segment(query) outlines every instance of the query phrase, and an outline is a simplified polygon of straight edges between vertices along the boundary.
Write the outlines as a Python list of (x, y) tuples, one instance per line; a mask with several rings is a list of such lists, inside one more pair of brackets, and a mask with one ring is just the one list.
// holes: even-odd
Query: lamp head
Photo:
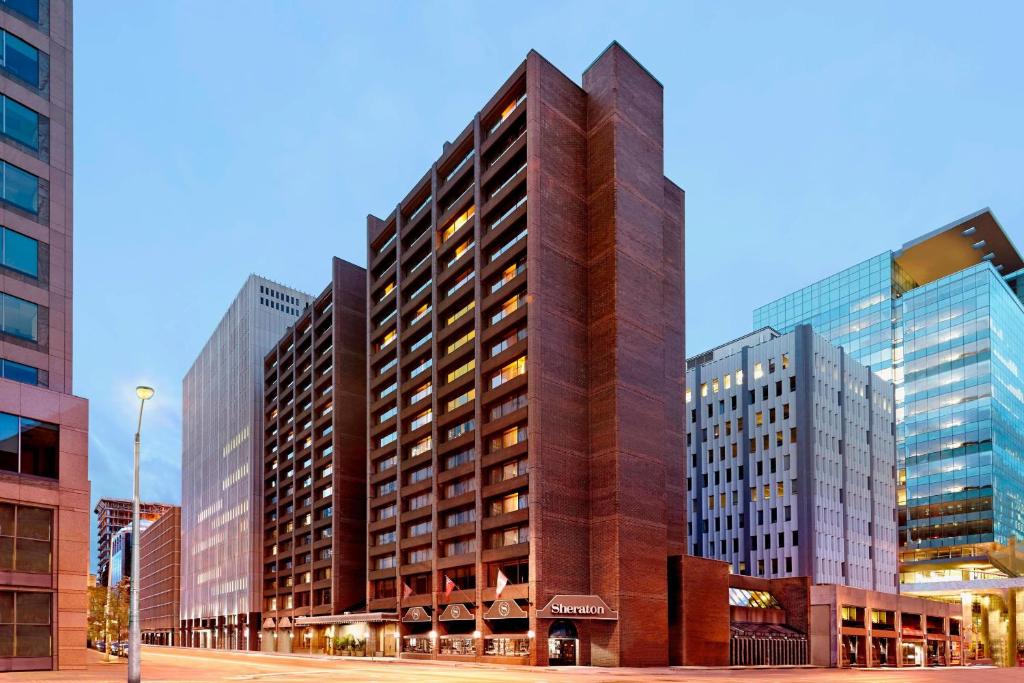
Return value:
[(153, 388), (148, 386), (143, 386), (141, 385), (137, 387), (136, 391), (138, 398), (144, 401), (152, 398), (155, 392)]

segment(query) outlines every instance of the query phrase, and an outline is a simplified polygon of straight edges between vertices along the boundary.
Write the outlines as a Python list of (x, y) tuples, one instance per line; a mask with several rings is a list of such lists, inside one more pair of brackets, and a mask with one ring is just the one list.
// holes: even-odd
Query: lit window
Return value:
[(451, 223), (446, 227), (442, 233), (442, 242), (446, 241), (453, 235), (475, 215), (475, 205), (469, 207), (467, 210), (455, 217)]
[(759, 362), (754, 364), (754, 379), (758, 379), (764, 376), (763, 368), (762, 364)]
[(525, 373), (526, 371), (526, 356), (523, 356), (503, 366), (499, 372), (492, 376), (490, 384), (491, 388), (499, 386)]

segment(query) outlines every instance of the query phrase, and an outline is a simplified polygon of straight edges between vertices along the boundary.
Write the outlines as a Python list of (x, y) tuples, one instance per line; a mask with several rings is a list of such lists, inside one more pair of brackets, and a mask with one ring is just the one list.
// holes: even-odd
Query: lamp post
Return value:
[(140, 460), (140, 435), (144, 403), (154, 395), (154, 390), (147, 386), (138, 386), (136, 392), (140, 402), (138, 421), (134, 442), (134, 478), (133, 501), (132, 544), (130, 599), (128, 683), (141, 683), (141, 629), (139, 621), (140, 526), (140, 501), (139, 482)]

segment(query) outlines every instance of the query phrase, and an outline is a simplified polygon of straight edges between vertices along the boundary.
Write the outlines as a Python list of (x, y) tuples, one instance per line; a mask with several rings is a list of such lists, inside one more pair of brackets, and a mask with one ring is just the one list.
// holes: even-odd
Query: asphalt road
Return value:
[[(839, 671), (822, 669), (613, 669), (590, 668), (542, 669), (446, 663), (346, 660), (322, 657), (282, 656), (245, 653), (180, 650), (148, 647), (143, 650), (143, 680), (148, 683), (221, 681), (320, 682), (343, 680), (347, 683), (383, 683), (392, 681), (489, 683), (506, 681), (515, 683), (577, 681), (613, 682), (628, 681), (649, 681), (691, 683), (706, 681), (764, 681), (798, 683), (849, 681), (853, 683), (995, 683), (1024, 680), (1024, 669), (966, 668)], [(102, 654), (90, 650), (88, 670), (72, 672), (33, 672), (0, 674), (0, 681), (125, 681), (127, 669), (124, 659), (107, 664)]]

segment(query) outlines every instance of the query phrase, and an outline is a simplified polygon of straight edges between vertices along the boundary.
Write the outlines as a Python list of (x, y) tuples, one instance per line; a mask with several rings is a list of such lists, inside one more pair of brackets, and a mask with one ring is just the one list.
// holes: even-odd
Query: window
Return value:
[(40, 20), (39, 0), (0, 0), (0, 4), (5, 8), (23, 16), (33, 22), (38, 24)]
[(433, 532), (432, 523), (430, 520), (427, 520), (412, 524), (406, 526), (405, 538), (412, 538)]
[(760, 362), (754, 363), (754, 379), (760, 379), (764, 374), (763, 366)]
[(0, 596), (0, 657), (52, 657), (52, 644), (53, 638), (51, 621), (52, 605), (52, 592), (23, 592), (1, 591)]
[(444, 469), (447, 470), (453, 469), (461, 465), (474, 460), (475, 456), (474, 448), (470, 447), (453, 454), (447, 455), (444, 462)]
[(490, 387), (495, 388), (522, 375), (526, 372), (526, 356), (522, 356), (502, 367), (500, 371), (492, 376), (490, 380)]
[(464, 509), (447, 513), (444, 519), (444, 527), (449, 528), (474, 522), (476, 519), (475, 508)]
[(475, 490), (476, 484), (474, 477), (466, 477), (464, 478), (455, 480), (447, 484), (445, 488), (445, 498), (453, 498)]
[(385, 569), (392, 568), (396, 566), (395, 556), (393, 554), (389, 555), (386, 555), (375, 558), (374, 563), (374, 569)]
[(502, 272), (501, 277), (492, 284), (489, 291), (493, 294), (524, 271), (525, 271), (526, 265), (524, 260), (520, 260), (518, 263), (507, 266)]
[(416, 510), (428, 506), (432, 503), (432, 495), (429, 491), (406, 499), (406, 506), (408, 511)]
[(475, 272), (471, 269), (470, 269), (459, 277), (454, 284), (449, 287), (446, 292), (446, 296), (451, 296), (464, 285), (472, 280), (475, 276)]
[(471, 359), (463, 364), (448, 372), (446, 376), (446, 382), (450, 383), (475, 369), (475, 359)]
[(497, 498), (491, 499), (488, 508), (488, 516), (494, 516), (509, 513), (528, 508), (529, 504), (528, 499), (528, 493), (524, 491), (522, 492), (513, 492)]
[(446, 430), (446, 441), (452, 440), (472, 431), (475, 427), (475, 421), (473, 418), (462, 423), (452, 426)]
[(494, 133), (497, 129), (526, 99), (526, 94), (524, 93), (515, 100), (506, 105), (503, 109), (495, 122), (488, 131), (488, 135)]
[(450, 412), (474, 400), (475, 396), (475, 389), (470, 389), (470, 390), (446, 402), (446, 408), (445, 412)]
[(516, 477), (525, 475), (528, 470), (528, 462), (526, 458), (522, 458), (517, 460), (508, 462), (493, 468), (490, 470), (489, 481), (490, 484), (496, 484)]
[(2, 124), (2, 131), (4, 135), (33, 150), (37, 150), (39, 143), (39, 114), (33, 110), (6, 96), (0, 96), (0, 107), (2, 107), (2, 116), (0, 120)]
[(20, 473), (57, 479), (58, 471), (59, 429), (58, 425), (0, 412), (0, 469)]
[[(0, 571), (14, 571), (40, 573), (49, 573), (52, 569), (52, 511), (48, 509), (10, 504), (0, 504)], [(0, 615), (0, 624), (5, 621)]]
[(475, 538), (471, 537), (449, 541), (444, 544), (443, 550), (444, 556), (449, 557), (468, 553), (472, 553), (476, 551), (476, 542)]
[(488, 532), (487, 541), (488, 539), (487, 547), (491, 549), (505, 547), (521, 543), (525, 543), (529, 541), (529, 525), (522, 525)]
[(496, 356), (527, 337), (527, 328), (524, 326), (502, 338), (498, 343), (492, 345), (490, 352), (490, 357)]
[(449, 354), (471, 341), (475, 338), (475, 329), (471, 329), (447, 345), (445, 353)]
[(453, 235), (475, 215), (475, 206), (470, 206), (467, 210), (455, 217), (443, 231), (441, 237), (442, 244)]
[(428, 451), (432, 448), (432, 439), (430, 436), (426, 436), (411, 447), (409, 451), (409, 459), (414, 458)]
[(501, 449), (511, 447), (520, 443), (527, 439), (527, 428), (524, 424), (508, 428), (502, 431), (499, 435), (491, 437), (489, 444), (489, 452), (494, 452)]
[(427, 465), (414, 470), (409, 473), (409, 483), (418, 483), (423, 480), (428, 479), (434, 475), (434, 468), (429, 465)]
[(499, 418), (512, 413), (527, 405), (527, 394), (523, 392), (513, 396), (499, 404), (490, 406), (489, 411), (489, 419), (493, 421)]
[(0, 162), (0, 169), (2, 177), (2, 199), (10, 204), (33, 214), (38, 214), (39, 178), (32, 174), (6, 162)]
[(429, 424), (432, 420), (432, 410), (428, 409), (420, 413), (411, 420), (409, 424), (409, 431), (413, 431), (421, 427)]
[(409, 397), (408, 405), (411, 405), (430, 395), (432, 390), (432, 386), (429, 382), (425, 384), (420, 385), (413, 394)]
[(386, 434), (378, 439), (378, 448), (384, 447), (396, 441), (397, 439), (397, 432), (391, 432)]
[(40, 385), (39, 371), (35, 368), (12, 361), (4, 359), (0, 359), (0, 374), (3, 378), (27, 384)]
[(526, 296), (522, 292), (514, 295), (502, 303), (496, 313), (492, 314), (489, 324), (494, 325), (510, 315), (520, 308), (526, 301)]
[[(0, 66), (5, 72), (38, 89), (40, 85), (39, 51), (34, 47), (10, 33), (0, 30), (0, 39), (2, 39), (2, 56), (0, 56)], [(9, 4), (7, 0), (3, 4)]]
[(525, 227), (523, 230), (497, 250), (491, 253), (489, 258), (489, 262), (494, 262), (521, 240), (527, 236), (527, 230)]
[(458, 261), (462, 256), (468, 252), (475, 246), (475, 242), (473, 240), (471, 236), (461, 243), (453, 250), (452, 255), (447, 261), (444, 268), (448, 268)]
[(377, 423), (380, 424), (385, 422), (393, 417), (397, 414), (397, 407), (393, 405), (390, 408), (380, 413), (377, 418)]

